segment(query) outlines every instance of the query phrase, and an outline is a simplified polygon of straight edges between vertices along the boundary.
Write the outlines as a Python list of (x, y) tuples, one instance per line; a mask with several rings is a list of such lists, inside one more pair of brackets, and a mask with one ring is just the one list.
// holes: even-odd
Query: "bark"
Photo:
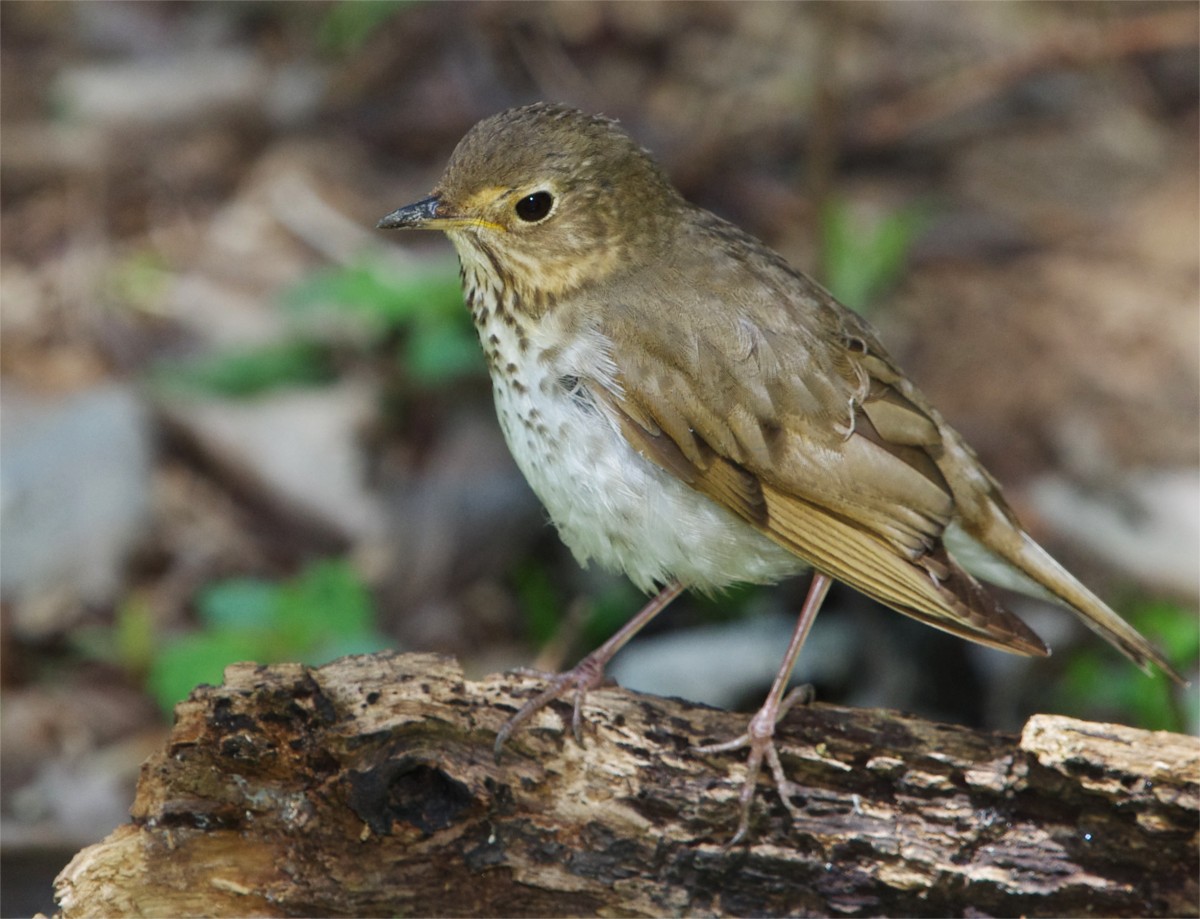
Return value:
[(594, 691), (587, 700), (585, 745), (569, 737), (570, 706), (557, 703), (517, 734), (498, 765), (490, 750), (497, 728), (541, 682), (512, 676), (467, 682), (454, 661), (430, 655), (381, 655), (346, 658), (324, 667), (233, 665), (222, 687), (201, 687), (179, 709), (167, 746), (144, 765), (131, 822), (77, 856), (57, 879), (61, 916), (514, 915), (1197, 915), (1200, 745), (1196, 738), (1048, 716), (1032, 717), (1020, 736), (981, 733), (889, 712), (815, 704), (791, 712), (779, 728), (780, 751), (804, 818), (794, 824), (766, 779), (759, 790), (750, 844), (725, 848), (736, 824), (743, 755), (698, 756), (688, 746), (741, 734), (746, 717), (613, 688)]

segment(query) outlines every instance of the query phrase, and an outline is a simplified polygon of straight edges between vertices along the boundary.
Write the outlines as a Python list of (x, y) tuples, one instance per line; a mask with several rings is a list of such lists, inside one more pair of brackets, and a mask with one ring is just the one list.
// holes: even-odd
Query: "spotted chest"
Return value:
[(622, 436), (616, 423), (596, 401), (589, 386), (607, 386), (619, 391), (608, 340), (596, 330), (565, 329), (560, 312), (552, 311), (536, 320), (521, 314), (480, 274), (464, 269), (464, 291), (491, 374), (497, 416), (512, 455), (565, 542), (583, 566), (593, 560), (609, 570), (623, 571), (640, 588), (649, 590), (676, 577), (688, 586), (711, 590), (742, 581), (769, 583), (802, 571), (802, 561), (635, 451)]

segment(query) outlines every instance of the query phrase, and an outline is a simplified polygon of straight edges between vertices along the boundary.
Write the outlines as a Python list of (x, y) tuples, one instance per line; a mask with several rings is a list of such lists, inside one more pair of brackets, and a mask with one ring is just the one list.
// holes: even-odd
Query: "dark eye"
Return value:
[(545, 218), (552, 208), (554, 199), (550, 193), (543, 191), (538, 191), (519, 200), (515, 206), (516, 215), (522, 220), (528, 222), (536, 222)]

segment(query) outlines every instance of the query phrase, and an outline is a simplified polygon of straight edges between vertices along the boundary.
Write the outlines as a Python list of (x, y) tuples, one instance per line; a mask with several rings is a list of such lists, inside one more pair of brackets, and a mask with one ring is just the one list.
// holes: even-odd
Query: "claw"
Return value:
[(685, 589), (678, 581), (672, 581), (661, 589), (635, 616), (602, 645), (582, 660), (573, 669), (550, 677), (549, 684), (543, 691), (523, 705), (498, 731), (494, 747), (494, 761), (499, 762), (504, 745), (516, 730), (543, 708), (570, 692), (573, 688), (575, 692), (572, 719), (572, 731), (578, 743), (583, 744), (583, 727), (582, 708), (587, 692), (603, 683), (605, 666), (612, 657), (643, 627)]
[(815, 696), (813, 686), (806, 684), (793, 689), (780, 703), (773, 704), (771, 695), (763, 706), (752, 718), (745, 733), (727, 742), (691, 747), (693, 752), (704, 754), (722, 753), (744, 748), (750, 749), (746, 767), (746, 776), (739, 794), (739, 820), (737, 830), (725, 848), (732, 848), (746, 838), (749, 827), (750, 812), (764, 758), (767, 763), (781, 800), (795, 821), (800, 819), (801, 811), (791, 801), (791, 796), (799, 791), (799, 785), (787, 779), (773, 739), (776, 724), (795, 704), (808, 704)]
[(588, 690), (603, 682), (603, 668), (590, 656), (585, 658), (573, 669), (553, 676), (547, 688), (523, 705), (498, 731), (494, 747), (494, 761), (499, 762), (503, 747), (516, 729), (529, 720), (539, 711), (554, 701), (571, 692), (573, 687), (575, 693), (572, 726), (576, 741), (582, 744), (582, 722), (581, 709)]

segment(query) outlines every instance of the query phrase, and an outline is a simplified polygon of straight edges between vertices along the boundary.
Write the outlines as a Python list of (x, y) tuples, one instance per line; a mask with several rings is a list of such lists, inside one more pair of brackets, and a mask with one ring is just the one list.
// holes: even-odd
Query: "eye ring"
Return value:
[(523, 221), (530, 223), (535, 223), (544, 219), (550, 212), (554, 204), (554, 197), (548, 191), (537, 191), (518, 200), (514, 207), (517, 216)]

